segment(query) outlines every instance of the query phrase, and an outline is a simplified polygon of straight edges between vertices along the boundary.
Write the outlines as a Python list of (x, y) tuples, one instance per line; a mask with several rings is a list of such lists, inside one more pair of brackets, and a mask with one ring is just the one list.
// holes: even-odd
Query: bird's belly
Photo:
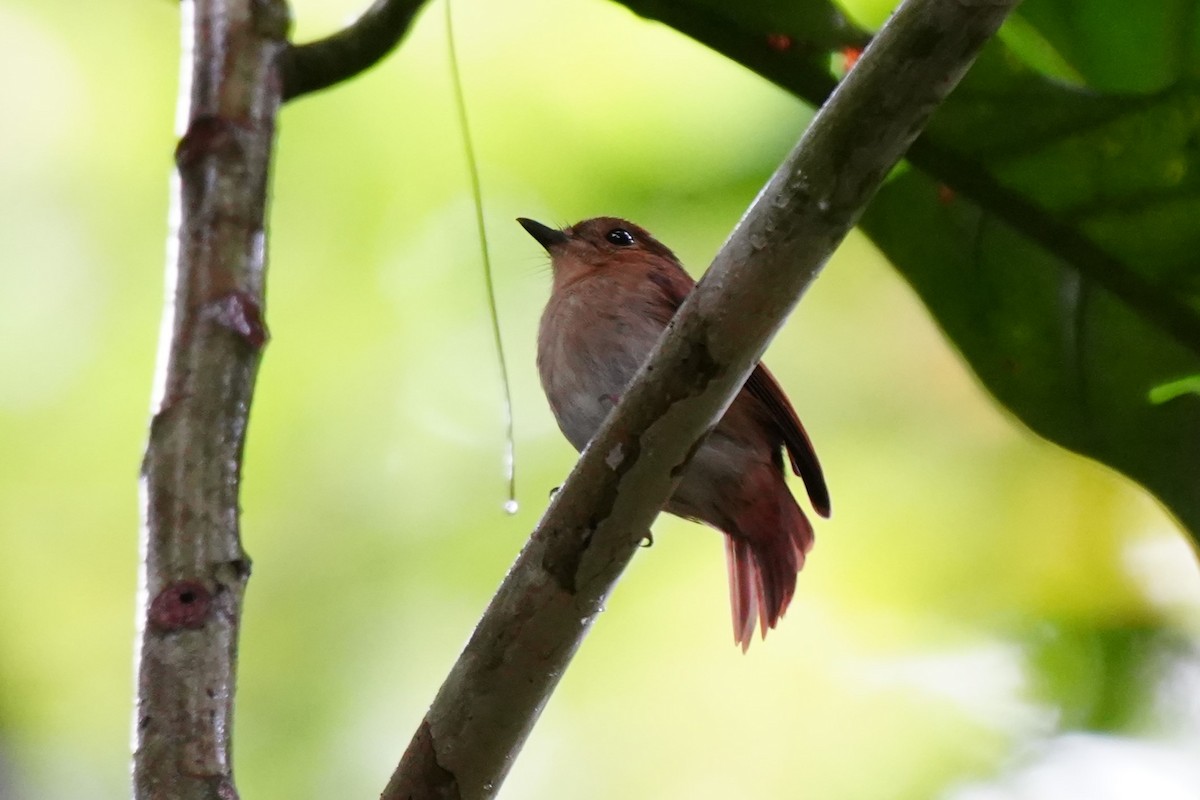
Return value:
[(563, 360), (550, 376), (546, 394), (552, 397), (551, 404), (560, 427), (567, 438), (577, 450), (581, 450), (594, 435), (608, 414), (617, 403), (640, 365), (640, 359), (627, 352), (613, 352), (607, 357), (599, 357), (594, 353), (584, 353)]
[[(560, 428), (566, 437), (577, 450), (582, 450), (623, 394), (630, 381), (653, 346), (662, 330), (629, 331), (627, 323), (615, 319), (595, 318), (586, 321), (586, 335), (543, 335), (539, 337), (539, 369), (544, 389)], [(578, 331), (581, 327), (577, 319), (572, 326), (559, 326), (561, 330)]]
[(582, 392), (567, 401), (557, 416), (558, 423), (565, 436), (577, 450), (581, 451), (595, 434), (611, 409), (615, 406), (615, 400), (611, 398), (620, 396), (607, 393), (596, 394), (588, 392)]

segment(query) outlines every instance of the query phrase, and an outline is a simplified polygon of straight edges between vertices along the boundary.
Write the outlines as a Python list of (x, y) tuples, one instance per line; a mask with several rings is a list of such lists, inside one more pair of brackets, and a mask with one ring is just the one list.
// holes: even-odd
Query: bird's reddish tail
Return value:
[(774, 628), (787, 609), (795, 590), (797, 576), (814, 541), (813, 528), (787, 488), (781, 475), (765, 470), (757, 476), (746, 476), (756, 483), (753, 502), (736, 518), (736, 530), (726, 533), (726, 546), (735, 641), (745, 650), (749, 647), (757, 620), (764, 638), (768, 628)]

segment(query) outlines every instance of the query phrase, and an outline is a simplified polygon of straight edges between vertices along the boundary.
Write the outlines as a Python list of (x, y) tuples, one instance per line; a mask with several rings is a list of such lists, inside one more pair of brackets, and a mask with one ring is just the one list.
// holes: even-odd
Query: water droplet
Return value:
[(514, 499), (509, 499), (504, 504), (504, 511), (510, 515), (515, 515), (519, 509), (519, 503)]

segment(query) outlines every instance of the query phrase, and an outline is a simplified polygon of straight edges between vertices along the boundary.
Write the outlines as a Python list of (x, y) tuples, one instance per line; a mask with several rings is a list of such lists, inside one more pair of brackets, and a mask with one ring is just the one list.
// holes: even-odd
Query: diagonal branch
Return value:
[(327, 88), (357, 75), (378, 63), (400, 43), (425, 0), (376, 0), (373, 4), (348, 27), (323, 39), (302, 45), (290, 45), (282, 56), (283, 97), (285, 101)]
[(173, 217), (178, 221), (167, 270), (168, 289), (149, 437), (142, 469), (142, 539), (134, 797), (206, 800), (235, 797), (231, 759), (231, 734), (238, 631), (249, 562), (240, 543), (238, 498), (242, 455), (249, 408), (261, 351), (267, 337), (262, 311), (265, 274), (265, 219), (267, 180), (280, 94), (278, 58), (286, 45), (288, 10), (284, 0), (194, 0), (183, 5), (184, 40), (181, 91), (188, 108), (185, 132), (177, 146)]
[(1019, 0), (907, 0), (809, 127), (802, 140), (756, 200), (576, 466), (511, 569), (419, 727), (382, 796), (386, 800), (405, 798), (492, 798), (543, 707), (644, 534), (670, 494), (696, 444), (744, 382), (768, 342), (938, 104), (957, 83), (981, 47)]

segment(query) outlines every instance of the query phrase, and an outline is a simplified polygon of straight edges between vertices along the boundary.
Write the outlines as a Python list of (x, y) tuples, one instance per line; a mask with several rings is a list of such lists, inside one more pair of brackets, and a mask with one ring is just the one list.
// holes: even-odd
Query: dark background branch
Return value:
[(135, 798), (211, 799), (236, 797), (232, 774), (231, 741), (238, 633), (249, 562), (239, 539), (239, 496), (243, 447), (260, 352), (267, 338), (263, 315), (266, 189), (281, 85), (276, 65), (286, 42), (288, 11), (283, 0), (195, 0), (185, 36), (192, 58), (181, 81), (188, 106), (187, 129), (176, 150), (179, 194), (174, 198), (180, 220), (166, 284), (174, 289), (164, 310), (164, 363), (159, 363), (151, 425), (142, 471), (143, 566), (134, 771)]
[(327, 88), (355, 76), (375, 65), (397, 46), (409, 29), (424, 0), (376, 0), (356, 21), (343, 30), (317, 41), (300, 45), (290, 45), (282, 56), (283, 97), (285, 101)]
[(744, 381), (771, 338), (940, 101), (947, 95), (1016, 1), (911, 0), (903, 6), (819, 115), (730, 238), (654, 353), (585, 452), (501, 586), (427, 714), (382, 796), (386, 798), (485, 798), (493, 796), (607, 596), (670, 492), (694, 445)]

